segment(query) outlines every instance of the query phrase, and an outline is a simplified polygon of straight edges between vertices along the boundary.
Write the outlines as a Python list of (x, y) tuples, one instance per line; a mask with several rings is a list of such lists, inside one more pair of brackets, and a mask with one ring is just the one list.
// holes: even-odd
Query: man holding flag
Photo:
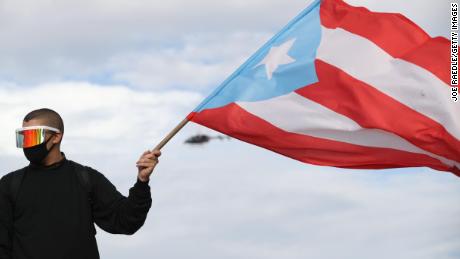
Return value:
[(99, 258), (94, 223), (109, 233), (133, 235), (143, 225), (152, 202), (149, 183), (149, 178), (158, 162), (160, 151), (145, 151), (136, 163), (138, 170), (136, 182), (129, 192), (129, 197), (123, 196), (105, 176), (90, 167), (83, 166), (66, 158), (65, 154), (61, 152), (60, 147), (64, 132), (64, 124), (60, 115), (51, 109), (39, 109), (31, 112), (25, 116), (22, 127), (16, 131), (17, 148), (22, 148), (26, 157), (30, 162), (29, 166), (3, 176), (0, 181), (0, 259), (47, 258), (86, 259)]
[[(267, 43), (225, 81), (172, 131), (154, 150), (161, 149), (189, 120), (239, 139), (306, 163), (344, 168), (373, 169), (425, 166), (460, 176), (460, 107), (450, 100), (449, 59), (449, 41), (442, 37), (432, 38), (417, 25), (400, 14), (372, 12), (364, 8), (353, 7), (341, 0), (316, 0)], [(31, 254), (21, 254), (26, 251), (38, 253), (40, 258), (66, 257), (71, 258), (97, 258), (96, 242), (90, 228), (93, 216), (96, 223), (108, 232), (132, 234), (142, 225), (150, 205), (147, 181), (155, 165), (159, 152), (146, 152), (138, 162), (139, 171), (137, 183), (131, 190), (128, 198), (122, 197), (108, 181), (96, 171), (86, 168), (96, 179), (95, 186), (99, 188), (94, 199), (89, 195), (91, 203), (77, 201), (86, 198), (86, 188), (82, 188), (75, 200), (80, 210), (64, 202), (45, 204), (44, 211), (35, 201), (42, 196), (48, 200), (59, 194), (56, 190), (67, 191), (71, 188), (56, 189), (56, 185), (46, 186), (43, 192), (24, 177), (24, 184), (34, 192), (14, 196), (12, 173), (2, 179), (0, 187), (0, 258), (9, 258), (13, 252), (16, 258), (26, 258)], [(25, 120), (23, 129), (18, 130), (19, 135), (31, 129), (41, 139), (30, 142), (41, 146), (27, 157), (43, 157), (46, 163), (28, 167), (38, 172), (59, 170), (64, 166), (70, 167), (71, 162), (61, 158), (58, 144), (62, 138), (63, 129), (41, 121), (31, 123)], [(71, 228), (54, 228), (52, 239), (40, 239), (41, 235), (46, 233), (46, 227), (21, 221), (21, 217), (44, 220), (50, 227), (53, 221)], [(69, 221), (65, 214), (56, 213), (56, 204), (81, 213), (78, 221)], [(75, 239), (66, 239), (69, 229), (78, 230), (76, 238), (86, 244), (76, 248)], [(81, 186), (86, 187), (83, 171), (76, 165), (74, 181), (83, 177)], [(18, 136), (18, 146), (33, 148), (28, 142)], [(58, 159), (47, 159), (46, 151), (53, 150)], [(57, 245), (49, 241), (64, 243), (53, 252), (48, 252)], [(51, 179), (64, 174), (44, 174)], [(38, 178), (43, 174), (34, 174)]]

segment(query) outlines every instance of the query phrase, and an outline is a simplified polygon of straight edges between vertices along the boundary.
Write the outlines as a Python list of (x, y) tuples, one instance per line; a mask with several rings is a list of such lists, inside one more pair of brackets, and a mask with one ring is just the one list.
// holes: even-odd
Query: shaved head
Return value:
[(58, 113), (53, 110), (45, 108), (41, 108), (43, 109), (38, 109), (30, 112), (25, 116), (23, 121), (28, 122), (32, 120), (38, 120), (43, 121), (44, 125), (42, 126), (48, 126), (53, 127), (59, 129), (63, 134), (64, 130), (64, 125), (63, 121), (61, 117)]

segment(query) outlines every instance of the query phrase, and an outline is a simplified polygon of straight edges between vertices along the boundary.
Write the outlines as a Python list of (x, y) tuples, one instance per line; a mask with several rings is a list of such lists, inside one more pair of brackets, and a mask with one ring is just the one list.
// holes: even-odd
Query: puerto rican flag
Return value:
[(460, 105), (450, 100), (449, 41), (443, 37), (432, 38), (414, 23), (400, 14), (372, 12), (364, 8), (351, 6), (340, 0), (318, 0), (313, 3), (257, 52), (194, 110), (188, 118), (192, 121), (239, 139), (306, 163), (347, 168), (373, 169), (426, 166), (437, 170), (448, 171), (460, 176)]

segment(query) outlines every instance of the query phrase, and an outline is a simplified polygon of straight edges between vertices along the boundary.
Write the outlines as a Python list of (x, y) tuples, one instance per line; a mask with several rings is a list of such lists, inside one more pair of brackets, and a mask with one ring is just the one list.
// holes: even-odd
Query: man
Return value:
[(40, 109), (31, 112), (24, 117), (23, 128), (16, 130), (17, 146), (23, 148), (24, 153), (30, 164), (24, 168), (3, 176), (0, 180), (0, 259), (28, 259), (32, 258), (45, 259), (86, 259), (99, 258), (95, 234), (94, 222), (108, 233), (132, 235), (143, 225), (151, 205), (149, 178), (158, 162), (160, 151), (144, 152), (136, 164), (138, 170), (136, 182), (129, 192), (129, 196), (125, 197), (100, 173), (92, 168), (86, 167), (67, 159), (59, 148), (64, 134), (64, 125), (61, 116), (51, 109)]

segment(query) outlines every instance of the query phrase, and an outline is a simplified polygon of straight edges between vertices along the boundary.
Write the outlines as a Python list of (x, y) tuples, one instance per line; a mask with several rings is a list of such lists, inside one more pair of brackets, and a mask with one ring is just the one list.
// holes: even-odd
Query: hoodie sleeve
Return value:
[(93, 219), (98, 226), (105, 231), (115, 234), (123, 234), (132, 235), (143, 226), (152, 203), (150, 188), (148, 182), (144, 182), (137, 180), (133, 187), (130, 188), (128, 197), (123, 196), (109, 180), (102, 174), (93, 169), (93, 173), (90, 175), (92, 183), (92, 207)]
[(5, 176), (0, 179), (0, 259), (11, 259), (12, 240), (13, 222), (13, 216), (11, 200), (8, 194), (9, 185), (7, 179), (9, 179)]

